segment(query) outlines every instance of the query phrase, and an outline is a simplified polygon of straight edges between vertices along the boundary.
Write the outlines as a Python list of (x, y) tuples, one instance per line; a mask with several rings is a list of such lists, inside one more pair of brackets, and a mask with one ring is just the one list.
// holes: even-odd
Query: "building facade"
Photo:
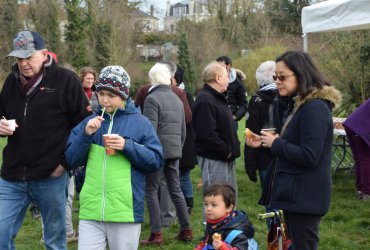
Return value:
[(164, 30), (168, 32), (173, 32), (176, 30), (176, 26), (177, 22), (183, 19), (187, 19), (194, 22), (198, 22), (206, 20), (212, 16), (209, 10), (208, 0), (185, 0), (172, 4), (167, 0), (167, 4), (166, 13), (164, 19)]
[(157, 18), (153, 16), (153, 11), (151, 7), (151, 13), (150, 15), (144, 12), (139, 9), (134, 9), (131, 13), (131, 15), (134, 20), (135, 24), (135, 28), (142, 31), (143, 32), (147, 33), (148, 32), (155, 32), (159, 31), (160, 20)]

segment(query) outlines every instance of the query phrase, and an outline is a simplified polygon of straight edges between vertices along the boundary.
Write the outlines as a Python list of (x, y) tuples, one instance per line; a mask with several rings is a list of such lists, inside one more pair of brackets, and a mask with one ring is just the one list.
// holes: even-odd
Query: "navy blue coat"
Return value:
[(282, 136), (274, 140), (271, 149), (271, 153), (275, 156), (275, 160), (269, 167), (269, 171), (268, 180), (264, 188), (260, 203), (264, 205), (270, 204), (272, 208), (281, 209), (292, 212), (320, 215), (324, 215), (328, 211), (330, 203), (331, 187), (331, 166), (333, 129), (333, 125), (331, 111), (333, 104), (338, 102), (340, 98), (339, 91), (331, 87), (325, 87), (320, 90), (316, 89), (303, 99), (296, 98), (295, 105), (299, 107), (291, 120)]

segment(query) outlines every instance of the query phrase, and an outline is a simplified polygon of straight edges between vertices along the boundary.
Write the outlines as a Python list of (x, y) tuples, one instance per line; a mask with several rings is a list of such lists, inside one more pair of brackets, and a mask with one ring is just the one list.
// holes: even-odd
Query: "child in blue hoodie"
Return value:
[[(95, 249), (106, 249), (107, 242), (110, 249), (118, 250), (137, 249), (144, 215), (145, 175), (159, 169), (163, 164), (163, 158), (162, 147), (154, 129), (148, 119), (144, 117), (136, 107), (129, 96), (130, 77), (121, 66), (107, 66), (101, 70), (96, 88), (99, 104), (103, 108), (99, 112), (88, 117), (72, 130), (66, 149), (66, 158), (71, 167), (86, 166), (86, 175), (84, 185), (80, 194), (79, 236), (78, 249), (82, 250)], [(104, 145), (103, 134), (117, 134), (106, 141), (106, 146), (116, 151), (114, 155), (107, 154)]]

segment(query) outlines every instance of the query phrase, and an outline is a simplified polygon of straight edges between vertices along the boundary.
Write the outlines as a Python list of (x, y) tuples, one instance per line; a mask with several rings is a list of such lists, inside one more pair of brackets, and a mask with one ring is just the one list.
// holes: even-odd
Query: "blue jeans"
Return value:
[(186, 199), (187, 198), (193, 198), (193, 192), (191, 180), (190, 175), (190, 171), (180, 171), (180, 186), (183, 193)]
[(32, 181), (10, 181), (0, 178), (0, 249), (5, 250), (15, 250), (14, 239), (22, 224), (29, 205), (31, 201), (37, 205), (41, 213), (44, 226), (44, 232), (43, 232), (45, 244), (47, 250), (66, 250), (66, 235), (65, 212), (67, 192), (67, 184), (68, 176), (66, 172), (64, 175), (57, 177), (48, 177), (43, 179)]
[(260, 182), (262, 190), (265, 184), (266, 178), (267, 169), (262, 169), (264, 170), (258, 170), (259, 172)]

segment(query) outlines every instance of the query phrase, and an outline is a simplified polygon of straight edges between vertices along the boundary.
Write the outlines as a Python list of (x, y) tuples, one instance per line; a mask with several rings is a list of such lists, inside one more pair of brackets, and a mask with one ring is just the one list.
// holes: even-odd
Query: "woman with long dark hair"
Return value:
[(274, 124), (277, 129), (277, 134), (262, 131), (260, 136), (254, 134), (252, 139), (246, 139), (247, 144), (254, 147), (262, 146), (267, 148), (271, 148), (271, 152), (275, 159), (268, 169), (268, 175), (261, 199), (260, 204), (267, 205), (279, 209), (283, 209), (289, 235), (293, 242), (293, 250), (314, 250), (318, 248), (320, 219), (329, 211), (331, 188), (331, 166), (333, 127), (331, 111), (340, 99), (340, 92), (330, 85), (319, 71), (308, 54), (300, 51), (289, 51), (277, 58), (275, 79), (278, 92), (278, 101), (275, 106), (274, 115)]

